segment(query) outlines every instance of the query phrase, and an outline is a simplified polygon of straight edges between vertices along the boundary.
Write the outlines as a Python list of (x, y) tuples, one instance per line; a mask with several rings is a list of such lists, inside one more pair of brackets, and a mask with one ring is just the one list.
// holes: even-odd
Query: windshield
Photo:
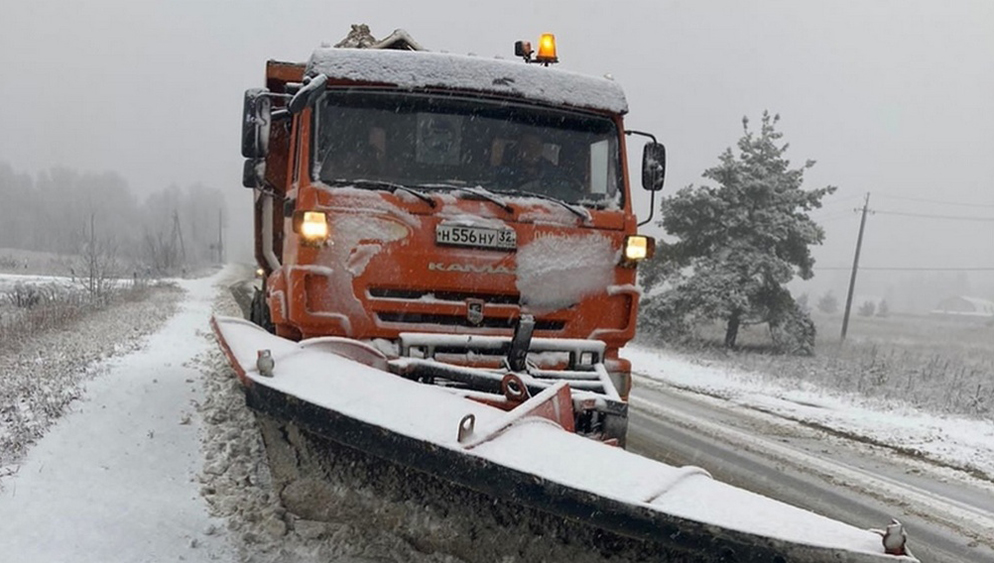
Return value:
[(621, 206), (618, 137), (616, 125), (608, 118), (582, 113), (539, 108), (522, 104), (447, 95), (350, 90), (330, 91), (325, 94), (315, 109), (315, 143), (312, 171), (314, 178), (330, 185), (357, 180), (384, 182), (423, 189), (480, 186), (492, 192), (530, 193), (594, 207)]

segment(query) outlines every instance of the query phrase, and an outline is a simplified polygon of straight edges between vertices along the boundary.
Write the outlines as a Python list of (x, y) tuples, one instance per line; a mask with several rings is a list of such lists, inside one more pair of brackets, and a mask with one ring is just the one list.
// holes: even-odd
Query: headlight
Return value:
[(323, 243), (329, 237), (329, 229), (326, 217), (323, 212), (313, 211), (304, 211), (294, 215), (295, 231), (299, 233), (305, 244), (316, 245)]
[(626, 237), (624, 245), (623, 264), (630, 265), (634, 265), (639, 262), (648, 258), (651, 258), (654, 252), (655, 242), (653, 238), (641, 235), (630, 235)]

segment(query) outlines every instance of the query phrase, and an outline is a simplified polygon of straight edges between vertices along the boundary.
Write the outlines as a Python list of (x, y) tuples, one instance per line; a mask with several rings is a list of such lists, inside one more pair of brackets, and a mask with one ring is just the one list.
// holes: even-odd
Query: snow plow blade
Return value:
[[(566, 383), (555, 384), (509, 412), (466, 399), (439, 388), (406, 380), (382, 369), (383, 358), (360, 342), (337, 338), (318, 338), (297, 342), (279, 338), (240, 318), (216, 317), (211, 321), (220, 345), (244, 385), (249, 407), (280, 423), (291, 425), (320, 441), (321, 446), (341, 451), (351, 466), (364, 458), (364, 473), (380, 473), (383, 465), (402, 471), (409, 488), (431, 481), (431, 488), (462, 503), (469, 501), (514, 506), (514, 519), (537, 517), (549, 537), (569, 537), (574, 544), (585, 542), (606, 557), (661, 561), (744, 562), (915, 562), (913, 556), (886, 554), (879, 533), (854, 527), (713, 480), (704, 470), (694, 467), (675, 468), (569, 432), (569, 389)], [(274, 365), (264, 365), (260, 375), (259, 351), (270, 350)]]

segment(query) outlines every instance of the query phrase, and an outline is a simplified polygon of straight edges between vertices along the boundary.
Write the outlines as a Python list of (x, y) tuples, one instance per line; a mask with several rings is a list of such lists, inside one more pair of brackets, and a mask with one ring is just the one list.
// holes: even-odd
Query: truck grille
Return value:
[(407, 300), (419, 300), (428, 298), (442, 301), (465, 302), (469, 299), (478, 299), (490, 304), (518, 304), (520, 299), (519, 295), (515, 293), (507, 294), (500, 294), (473, 292), (436, 291), (381, 288), (368, 288), (370, 297)]
[[(407, 324), (424, 324), (444, 326), (458, 326), (470, 328), (488, 328), (513, 329), (515, 319), (511, 318), (485, 317), (480, 324), (473, 324), (463, 315), (426, 314), (422, 313), (379, 312), (376, 317), (383, 322)], [(536, 319), (535, 330), (540, 331), (562, 331), (565, 326), (565, 321)]]

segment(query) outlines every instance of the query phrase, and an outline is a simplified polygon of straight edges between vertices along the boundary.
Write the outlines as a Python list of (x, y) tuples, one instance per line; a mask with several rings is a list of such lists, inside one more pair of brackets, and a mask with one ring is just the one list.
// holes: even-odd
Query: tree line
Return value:
[(0, 163), (0, 247), (53, 253), (67, 257), (81, 258), (85, 267), (93, 269), (101, 261), (118, 276), (172, 275), (219, 261), (222, 257), (218, 243), (219, 221), (227, 215), (222, 191), (198, 183), (182, 188), (172, 184), (142, 199), (133, 192), (124, 178), (115, 172), (84, 172), (64, 167), (51, 168), (33, 175), (16, 171), (10, 164)]

